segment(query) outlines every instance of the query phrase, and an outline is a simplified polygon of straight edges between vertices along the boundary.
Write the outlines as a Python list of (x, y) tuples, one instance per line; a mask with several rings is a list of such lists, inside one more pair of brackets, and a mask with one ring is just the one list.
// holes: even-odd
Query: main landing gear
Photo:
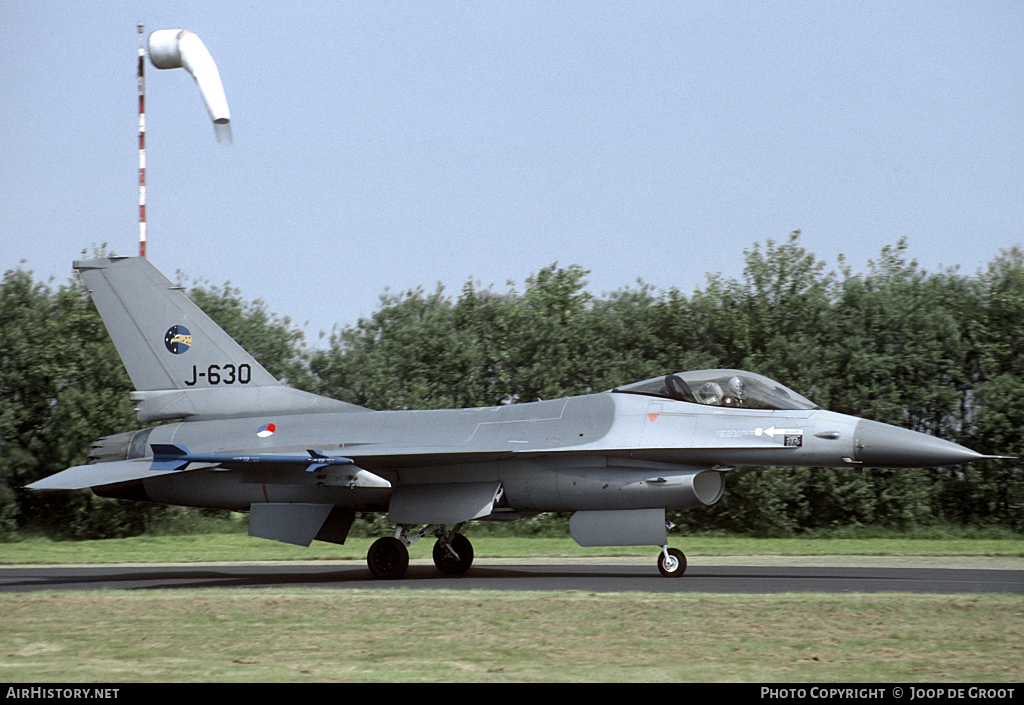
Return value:
[(472, 545), (466, 537), (456, 532), (464, 525), (458, 524), (449, 532), (445, 525), (429, 525), (414, 534), (409, 534), (407, 526), (399, 525), (393, 537), (381, 538), (372, 544), (367, 555), (367, 564), (372, 574), (379, 579), (400, 579), (405, 573), (409, 564), (408, 546), (432, 533), (438, 538), (433, 549), (433, 559), (437, 568), (446, 575), (460, 575), (468, 571), (472, 564), (474, 556)]

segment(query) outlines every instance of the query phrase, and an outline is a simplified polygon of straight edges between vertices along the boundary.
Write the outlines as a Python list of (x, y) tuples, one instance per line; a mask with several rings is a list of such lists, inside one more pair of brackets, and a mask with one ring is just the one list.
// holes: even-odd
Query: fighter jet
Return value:
[(91, 488), (96, 495), (177, 505), (250, 512), (249, 534), (305, 547), (315, 540), (344, 543), (356, 513), (386, 512), (396, 531), (372, 544), (366, 557), (369, 570), (380, 579), (397, 579), (407, 571), (411, 543), (434, 535), (433, 561), (442, 574), (460, 575), (473, 565), (473, 546), (460, 530), (472, 520), (508, 521), (544, 512), (571, 512), (570, 535), (581, 546), (649, 545), (659, 547), (658, 568), (667, 577), (680, 577), (687, 567), (684, 553), (667, 545), (666, 510), (686, 510), (711, 505), (721, 498), (729, 465), (902, 468), (946, 466), (990, 457), (936, 437), (823, 409), (791, 389), (756, 373), (727, 369), (674, 373), (594, 394), (482, 408), (422, 411), (376, 411), (284, 386), (144, 258), (109, 258), (75, 262), (137, 391), (131, 393), (140, 423), (176, 421), (95, 440), (86, 465), (73, 467), (27, 486), (37, 491)]

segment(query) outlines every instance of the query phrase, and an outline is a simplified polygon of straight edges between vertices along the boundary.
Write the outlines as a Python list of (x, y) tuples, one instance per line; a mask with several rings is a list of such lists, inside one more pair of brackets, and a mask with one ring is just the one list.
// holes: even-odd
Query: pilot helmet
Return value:
[(745, 388), (746, 384), (744, 380), (738, 376), (733, 376), (728, 380), (727, 385), (730, 394), (741, 400), (745, 398)]

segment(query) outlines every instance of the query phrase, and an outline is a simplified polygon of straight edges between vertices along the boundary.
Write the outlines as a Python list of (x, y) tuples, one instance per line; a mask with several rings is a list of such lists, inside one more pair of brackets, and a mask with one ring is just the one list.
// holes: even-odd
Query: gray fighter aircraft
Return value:
[(137, 390), (131, 394), (141, 423), (179, 421), (98, 439), (90, 449), (88, 465), (73, 467), (27, 486), (38, 491), (91, 488), (97, 495), (186, 506), (250, 511), (250, 535), (305, 546), (315, 539), (343, 544), (357, 512), (387, 512), (396, 534), (376, 540), (366, 555), (370, 571), (379, 578), (401, 578), (409, 563), (408, 545), (431, 534), (437, 536), (432, 559), (443, 574), (461, 575), (473, 564), (473, 546), (459, 530), (471, 520), (510, 520), (543, 512), (573, 512), (569, 531), (582, 546), (648, 545), (661, 547), (657, 565), (664, 576), (681, 576), (687, 567), (684, 554), (668, 546), (665, 510), (685, 510), (712, 504), (722, 496), (727, 464), (832, 467), (908, 468), (953, 465), (987, 457), (957, 444), (894, 426), (823, 410), (801, 395), (763, 376), (736, 370), (711, 370), (672, 374), (589, 395), (495, 407), (431, 411), (374, 411), (282, 385), (144, 258), (112, 258), (75, 262)]

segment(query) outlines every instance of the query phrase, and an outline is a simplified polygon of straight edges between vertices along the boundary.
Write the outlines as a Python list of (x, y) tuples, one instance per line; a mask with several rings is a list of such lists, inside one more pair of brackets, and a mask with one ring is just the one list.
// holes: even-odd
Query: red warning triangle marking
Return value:
[(647, 416), (650, 422), (650, 423), (654, 423), (660, 414), (658, 413), (648, 413)]

